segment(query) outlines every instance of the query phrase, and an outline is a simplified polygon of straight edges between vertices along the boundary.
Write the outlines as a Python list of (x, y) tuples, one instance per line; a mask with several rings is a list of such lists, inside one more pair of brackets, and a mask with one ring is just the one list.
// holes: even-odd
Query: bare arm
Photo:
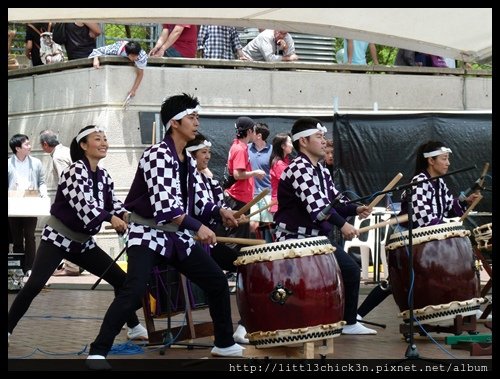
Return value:
[(96, 38), (97, 36), (101, 35), (102, 32), (100, 27), (98, 23), (82, 23), (85, 25), (89, 28), (90, 32), (89, 34), (92, 38)]
[(371, 43), (369, 43), (369, 48), (372, 59), (374, 63), (375, 64), (379, 65), (378, 59), (377, 52), (375, 44)]
[[(162, 33), (154, 49), (150, 53), (155, 49), (156, 49), (154, 56), (163, 56), (164, 52), (175, 43), (183, 31), (184, 27), (180, 25), (176, 25), (169, 34), (168, 29), (163, 29)], [(164, 37), (163, 42), (160, 46), (159, 44), (162, 37)], [(164, 31), (166, 31), (166, 36), (165, 38)]]
[(165, 51), (175, 43), (178, 39), (182, 33), (184, 29), (184, 27), (179, 25), (176, 25), (161, 48), (161, 50)]
[(27, 42), (26, 40), (25, 53), (26, 57), (31, 60), (32, 59), (31, 55), (31, 51), (33, 46), (33, 44), (32, 40), (28, 40)]
[(236, 50), (236, 54), (238, 58), (238, 59), (243, 60), (247, 60), (247, 59), (244, 55), (241, 48), (237, 49)]
[(352, 39), (348, 39), (347, 42), (347, 52), (344, 52), (345, 55), (347, 53), (348, 60), (347, 62), (348, 64), (352, 64), (353, 54), (354, 44), (353, 46), (353, 41)]
[(258, 179), (262, 179), (266, 175), (264, 171), (259, 169), (258, 170), (248, 171), (238, 169), (234, 169), (236, 170), (233, 170), (233, 175), (236, 180), (243, 180), (247, 179), (251, 177), (257, 177)]
[(140, 85), (143, 78), (144, 72), (144, 70), (137, 68), (135, 68), (136, 72), (136, 77), (132, 88), (129, 92), (129, 94), (132, 96), (130, 97), (134, 97), (139, 86)]
[(160, 55), (159, 52), (160, 49), (167, 40), (169, 35), (169, 30), (166, 28), (164, 28), (161, 33), (159, 38), (153, 49), (152, 48), (148, 56), (163, 56), (163, 54)]

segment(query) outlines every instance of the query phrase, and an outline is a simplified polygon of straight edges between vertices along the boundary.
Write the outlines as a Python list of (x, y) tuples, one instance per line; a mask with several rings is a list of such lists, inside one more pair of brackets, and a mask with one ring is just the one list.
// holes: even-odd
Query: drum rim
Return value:
[[(458, 315), (466, 316), (474, 314), (476, 310), (480, 308), (480, 305), (487, 302), (487, 299), (481, 297), (479, 298), (472, 298), (467, 300), (453, 301), (445, 304), (429, 305), (414, 310), (414, 317), (424, 324), (453, 319)], [(403, 319), (404, 322), (409, 322), (409, 310), (398, 313), (398, 317)]]
[[(413, 245), (416, 245), (434, 240), (441, 240), (456, 237), (466, 237), (470, 235), (470, 231), (465, 228), (461, 222), (452, 222), (448, 223), (445, 223), (423, 227), (412, 229), (412, 241)], [(390, 235), (386, 246), (386, 250), (394, 250), (405, 245), (408, 245), (409, 241), (408, 236), (409, 235), (408, 230), (397, 232)]]
[(298, 239), (293, 239), (261, 245), (246, 247), (242, 248), (240, 252), (246, 253), (241, 255), (234, 262), (235, 266), (245, 265), (257, 262), (272, 261), (282, 259), (288, 259), (299, 258), (316, 255), (320, 255), (333, 253), (336, 249), (331, 243), (328, 238), (324, 236), (316, 237)]
[(301, 238), (293, 239), (289, 239), (282, 241), (268, 243), (260, 245), (248, 246), (241, 248), (240, 252), (244, 253), (247, 252), (251, 255), (253, 251), (261, 249), (263, 246), (270, 247), (286, 245), (292, 243), (303, 243), (308, 241), (310, 242), (319, 241), (317, 242), (323, 241), (327, 241), (327, 243), (331, 244), (327, 236), (316, 236), (315, 237)]
[(285, 329), (281, 329), (270, 331), (258, 331), (246, 334), (251, 344), (261, 348), (267, 348), (279, 346), (283, 346), (315, 341), (338, 337), (341, 334), (343, 326), (347, 323), (342, 320), (337, 322), (329, 324), (322, 324), (314, 326), (307, 326), (299, 328)]

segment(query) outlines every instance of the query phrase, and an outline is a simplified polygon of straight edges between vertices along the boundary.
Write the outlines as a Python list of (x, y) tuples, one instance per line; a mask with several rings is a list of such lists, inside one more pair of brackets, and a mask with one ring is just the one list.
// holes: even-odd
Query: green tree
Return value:
[(140, 43), (144, 50), (148, 51), (156, 41), (156, 36), (154, 34), (156, 24), (104, 24), (105, 44), (111, 44), (119, 40), (125, 39), (128, 40), (134, 40)]

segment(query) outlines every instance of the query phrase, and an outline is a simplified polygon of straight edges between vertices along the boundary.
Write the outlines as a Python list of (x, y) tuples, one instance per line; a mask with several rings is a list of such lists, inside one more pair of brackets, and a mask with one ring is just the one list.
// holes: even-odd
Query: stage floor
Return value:
[[(87, 356), (89, 345), (96, 336), (103, 317), (113, 297), (113, 293), (105, 282), (94, 291), (88, 290), (97, 278), (85, 273), (77, 277), (51, 277), (49, 284), (34, 301), (25, 316), (21, 320), (11, 337), (8, 352), (8, 359), (19, 359), (23, 358), (40, 360), (71, 359), (83, 360)], [(327, 359), (347, 359), (351, 360), (366, 359), (403, 359), (408, 346), (399, 332), (399, 325), (402, 319), (397, 318), (398, 310), (392, 295), (368, 315), (367, 320), (388, 325), (386, 329), (376, 328), (378, 335), (340, 336), (334, 339), (334, 353), (327, 356)], [(143, 347), (143, 352), (129, 355), (108, 355), (111, 362), (116, 359), (154, 359), (158, 360), (179, 359), (221, 359), (210, 356), (210, 347), (188, 348), (184, 346), (176, 346), (166, 349), (165, 354), (161, 356), (159, 346)], [(421, 357), (436, 359), (450, 359), (454, 358), (470, 360), (482, 359), (491, 360), (491, 356), (471, 357), (468, 351), (452, 349), (444, 343), (445, 334), (432, 333), (433, 338), (453, 356), (447, 354), (428, 338), (415, 337), (416, 346)], [(207, 309), (200, 309), (193, 312), (194, 322), (202, 322), (211, 320)], [(234, 292), (231, 296), (232, 316), (235, 329), (239, 316)], [(361, 283), (360, 303), (366, 297), (373, 285), (366, 285)], [(116, 339), (114, 344), (121, 344), (127, 342), (126, 331), (122, 330)], [(166, 328), (166, 319), (155, 319), (156, 330)], [(172, 326), (180, 326), (183, 322), (183, 315), (173, 317)], [(210, 345), (213, 340), (209, 337), (194, 340), (195, 343)], [(482, 324), (478, 324), (478, 332), (483, 333), (492, 333)], [(9, 308), (16, 294), (8, 293)], [(83, 362), (74, 362), (76, 367), (84, 369)], [(137, 314), (143, 322), (142, 309)], [(48, 365), (50, 370), (58, 367)], [(170, 365), (166, 360), (165, 365)]]

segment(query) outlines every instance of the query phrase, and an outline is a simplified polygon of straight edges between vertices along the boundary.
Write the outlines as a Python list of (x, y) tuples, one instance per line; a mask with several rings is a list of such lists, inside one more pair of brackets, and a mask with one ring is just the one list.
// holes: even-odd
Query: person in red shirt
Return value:
[[(267, 174), (262, 170), (253, 170), (249, 159), (248, 148), (248, 143), (253, 142), (255, 135), (255, 128), (256, 122), (248, 117), (239, 117), (236, 122), (235, 126), (236, 130), (236, 136), (229, 151), (227, 164), (229, 171), (234, 177), (235, 183), (228, 188), (225, 192), (225, 202), (231, 209), (236, 210), (241, 209), (244, 205), (252, 200), (254, 196), (254, 177), (261, 179)], [(248, 223), (239, 226), (231, 231), (229, 237), (249, 238), (250, 232)], [(236, 246), (231, 246), (237, 248)]]
[(183, 25), (163, 24), (163, 29), (157, 42), (154, 48), (150, 51), (149, 55), (157, 57), (174, 57), (195, 58), (197, 50), (197, 40), (198, 30), (196, 25)]

